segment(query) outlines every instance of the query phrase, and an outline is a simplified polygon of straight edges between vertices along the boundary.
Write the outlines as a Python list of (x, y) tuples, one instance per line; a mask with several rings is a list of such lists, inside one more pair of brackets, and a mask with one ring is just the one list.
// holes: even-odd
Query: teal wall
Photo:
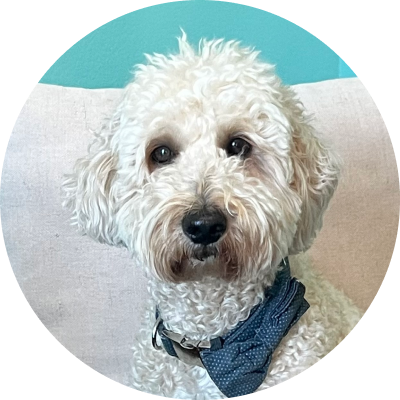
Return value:
[(318, 81), (343, 77), (355, 76), (352, 70), (327, 46), (305, 30), (277, 16), (258, 9), (226, 2), (197, 0), (168, 3), (143, 9), (127, 14), (104, 25), (89, 34), (64, 53), (43, 76), (40, 82), (65, 86), (95, 88), (123, 87), (131, 78), (131, 73), (135, 64), (146, 62), (143, 53), (168, 53), (177, 51), (177, 37), (181, 35), (180, 26), (185, 30), (191, 43), (197, 44), (200, 38), (205, 37), (209, 39), (215, 38), (238, 39), (245, 45), (253, 46), (262, 52), (261, 57), (265, 60), (276, 65), (278, 73), (285, 83), (292, 84)]

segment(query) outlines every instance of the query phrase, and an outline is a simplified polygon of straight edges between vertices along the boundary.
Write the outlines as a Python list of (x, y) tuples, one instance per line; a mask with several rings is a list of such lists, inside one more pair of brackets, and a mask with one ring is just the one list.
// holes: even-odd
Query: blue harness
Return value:
[[(205, 367), (209, 375), (220, 391), (229, 398), (249, 394), (255, 392), (265, 379), (271, 362), (273, 353), (283, 338), (310, 306), (304, 298), (305, 288), (303, 284), (290, 276), (290, 268), (288, 258), (284, 258), (280, 264), (281, 268), (278, 272), (273, 285), (266, 290), (264, 301), (252, 309), (248, 319), (239, 323), (234, 329), (223, 336), (215, 338), (209, 341), (193, 341), (165, 329), (157, 309), (157, 321), (153, 333), (153, 346), (158, 349), (163, 347), (168, 354), (179, 359), (188, 364), (201, 366)], [(162, 347), (156, 344), (156, 337), (157, 333), (161, 336)]]

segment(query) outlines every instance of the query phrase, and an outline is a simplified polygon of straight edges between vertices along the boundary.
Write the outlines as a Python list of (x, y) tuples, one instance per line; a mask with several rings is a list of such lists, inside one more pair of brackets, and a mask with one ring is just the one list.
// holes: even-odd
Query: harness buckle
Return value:
[(169, 338), (170, 339), (174, 342), (178, 344), (183, 348), (189, 350), (197, 349), (198, 350), (211, 348), (211, 344), (210, 341), (206, 340), (193, 340), (189, 339), (185, 336), (165, 329), (163, 329), (162, 334)]

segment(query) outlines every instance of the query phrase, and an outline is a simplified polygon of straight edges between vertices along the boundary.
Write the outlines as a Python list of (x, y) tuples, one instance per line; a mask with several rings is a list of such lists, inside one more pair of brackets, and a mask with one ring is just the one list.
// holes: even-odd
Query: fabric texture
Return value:
[[(10, 139), (3, 167), (0, 196), (2, 229), (9, 259), (21, 289), (39, 319), (64, 346), (85, 363), (101, 373), (121, 383), (127, 383), (125, 375), (132, 361), (131, 345), (138, 330), (142, 312), (147, 298), (146, 283), (139, 266), (134, 266), (127, 251), (99, 244), (78, 235), (69, 220), (69, 214), (61, 208), (60, 190), (63, 174), (70, 172), (76, 159), (85, 155), (93, 136), (92, 131), (98, 131), (118, 103), (122, 91), (118, 89), (91, 90), (38, 84), (22, 109)], [(376, 295), (390, 261), (397, 233), (399, 196), (397, 168), (389, 136), (378, 110), (361, 82), (355, 78), (294, 86), (309, 113), (315, 114), (314, 127), (329, 140), (342, 158), (344, 167), (339, 187), (325, 218), (324, 227), (310, 251), (316, 267), (325, 277), (344, 292), (365, 310)]]
[[(273, 353), (281, 341), (287, 334), (290, 329), (308, 309), (309, 305), (304, 298), (305, 288), (300, 282), (290, 276), (290, 271), (288, 261), (278, 274), (273, 286), (267, 291), (265, 301), (257, 307), (248, 319), (240, 324), (237, 328), (230, 332), (219, 341), (214, 341), (211, 348), (200, 351), (201, 359), (211, 378), (223, 394), (228, 397), (234, 397), (253, 393), (262, 383), (266, 377)], [(216, 343), (222, 347), (218, 349)]]

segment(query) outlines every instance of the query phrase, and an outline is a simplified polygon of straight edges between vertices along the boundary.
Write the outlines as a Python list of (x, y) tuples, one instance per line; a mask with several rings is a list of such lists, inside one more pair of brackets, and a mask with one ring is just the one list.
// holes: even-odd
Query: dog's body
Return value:
[(198, 54), (189, 46), (184, 35), (180, 42), (180, 54), (166, 57), (160, 55), (149, 57), (150, 65), (140, 67), (135, 80), (127, 87), (124, 98), (112, 119), (97, 137), (87, 157), (78, 162), (74, 173), (65, 181), (66, 204), (72, 211), (81, 230), (100, 242), (127, 247), (148, 276), (152, 301), (134, 351), (133, 386), (141, 390), (170, 397), (187, 398), (219, 398), (224, 397), (202, 367), (188, 365), (152, 346), (151, 336), (157, 308), (167, 329), (195, 340), (209, 340), (227, 333), (248, 317), (252, 309), (264, 300), (265, 291), (273, 284), (282, 259), (291, 254), (291, 273), (306, 286), (306, 298), (311, 307), (290, 330), (274, 353), (267, 377), (260, 388), (265, 388), (283, 381), (309, 367), (335, 347), (359, 320), (360, 313), (345, 296), (313, 274), (305, 257), (298, 254), (308, 249), (322, 224), (322, 217), (337, 184), (338, 170), (336, 161), (310, 126), (301, 105), (291, 90), (281, 84), (270, 66), (257, 60), (257, 52), (240, 47), (236, 42), (202, 42)]

